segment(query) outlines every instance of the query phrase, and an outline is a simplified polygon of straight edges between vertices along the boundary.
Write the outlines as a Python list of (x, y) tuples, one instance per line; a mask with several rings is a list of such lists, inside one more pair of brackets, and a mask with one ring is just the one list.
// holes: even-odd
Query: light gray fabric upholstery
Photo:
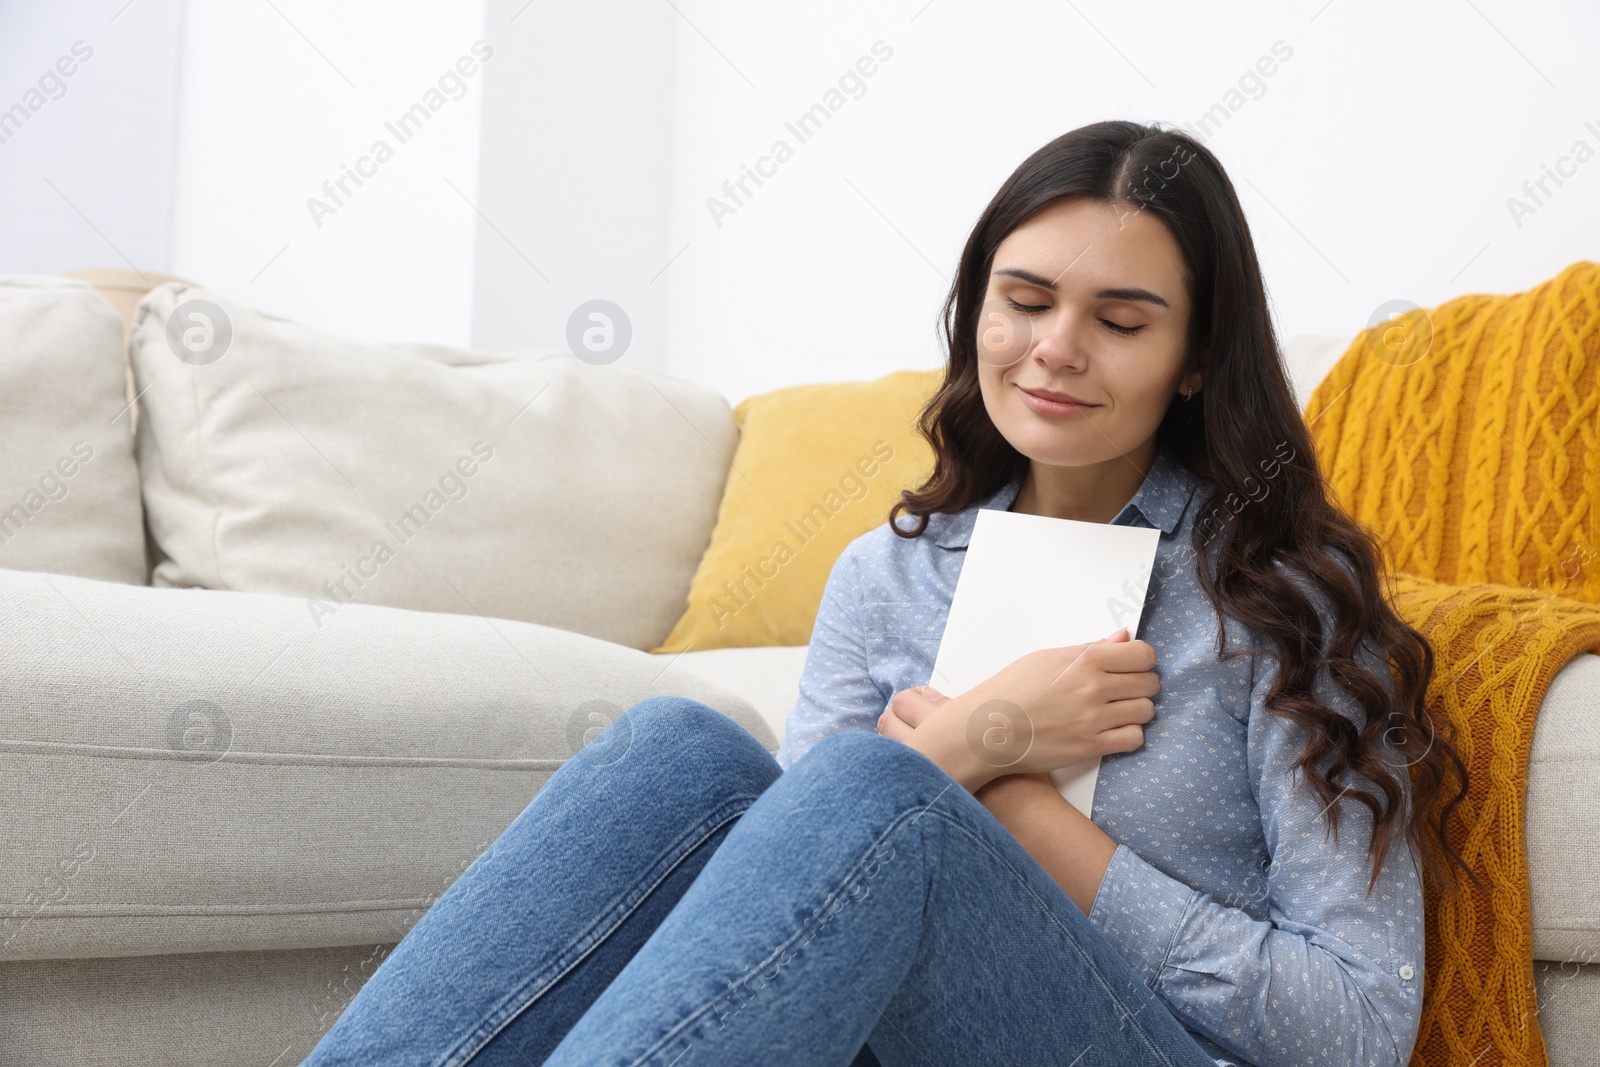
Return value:
[[(136, 450), (150, 530), (163, 555), (153, 574), (153, 585), (267, 592), (504, 618), (541, 623), (646, 650), (659, 646), (686, 608), (690, 581), (709, 542), (738, 433), (727, 400), (708, 388), (653, 371), (619, 365), (593, 366), (566, 352), (488, 355), (435, 346), (363, 344), (242, 307), (201, 289), (170, 282), (151, 291), (136, 309), (128, 348), (141, 398)], [(168, 326), (208, 322), (216, 328), (207, 363), (177, 357)]]
[(128, 422), (121, 318), (87, 283), (50, 276), (0, 276), (0, 567), (61, 573), (143, 585), (147, 578), (139, 483)]
[(1592, 961), (1600, 958), (1600, 656), (1583, 654), (1576, 657), (1553, 678), (1536, 721), (1528, 769), (1524, 824), (1530, 884), (1535, 959)]
[(0, 962), (0, 1063), (33, 1067), (295, 1067), (348, 1004), (389, 946), (355, 946), (303, 950), (171, 955), (95, 960)]
[(654, 657), (663, 663), (664, 679), (670, 679), (675, 671), (687, 670), (745, 698), (763, 719), (781, 743), (786, 720), (798, 699), (798, 682), (804, 667), (808, 646), (778, 646), (774, 647), (718, 649), (660, 654)]
[(646, 697), (674, 692), (727, 712), (772, 751), (777, 739), (744, 700), (681, 669), (664, 677), (660, 663), (645, 653), (553, 628), (479, 617), (350, 605), (317, 629), (296, 597), (128, 586), (39, 573), (0, 571), (0, 646), (6, 649), (6, 684), (0, 687), (0, 806), (7, 820), (0, 889), (0, 959), (61, 958), (348, 945), (396, 940), (515, 816), (590, 731)]
[(1600, 981), (1600, 963), (1585, 964), (1544, 962), (1536, 960), (1534, 969), (1538, 1003), (1537, 1016), (1546, 1045), (1550, 1067), (1600, 1067)]

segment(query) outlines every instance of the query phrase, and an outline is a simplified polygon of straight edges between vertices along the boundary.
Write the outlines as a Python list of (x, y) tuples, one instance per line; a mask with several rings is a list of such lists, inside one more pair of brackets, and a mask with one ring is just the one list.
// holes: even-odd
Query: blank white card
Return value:
[[(1149, 528), (1078, 521), (991, 509), (979, 509), (929, 684), (949, 697), (962, 694), (1029, 652), (1090, 642), (1107, 637), (1123, 626), (1136, 638), (1161, 531)], [(1091, 815), (1100, 759), (1052, 770), (1050, 777), (1064, 797), (1087, 816)]]

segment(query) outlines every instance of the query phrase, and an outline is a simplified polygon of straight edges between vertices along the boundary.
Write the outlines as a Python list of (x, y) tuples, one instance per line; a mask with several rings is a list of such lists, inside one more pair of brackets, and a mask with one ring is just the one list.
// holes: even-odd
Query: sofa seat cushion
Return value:
[(149, 527), (159, 549), (152, 584), (298, 595), (324, 616), (351, 602), (533, 621), (647, 650), (659, 643), (680, 615), (692, 576), (709, 541), (737, 433), (727, 401), (708, 388), (639, 367), (590, 364), (569, 353), (485, 354), (429, 345), (360, 343), (249, 309), (202, 289), (175, 283), (157, 287), (137, 306), (128, 349), (141, 399), (136, 449)]
[(307, 617), (302, 599), (273, 595), (139, 587), (46, 574), (0, 570), (0, 646), (6, 649), (0, 696), (0, 807), (7, 815), (0, 862), (0, 959), (109, 957), (161, 953), (374, 944), (397, 939), (525, 806), (552, 773), (604, 724), (639, 700), (668, 693), (692, 697), (728, 714), (773, 752), (777, 739), (745, 701), (683, 669), (667, 672), (647, 653), (537, 624), (351, 604), (319, 628)]
[(786, 721), (798, 698), (798, 683), (803, 670), (809, 645), (719, 649), (673, 653), (657, 653), (652, 656), (666, 664), (664, 680), (672, 677), (674, 671), (685, 670), (743, 697), (757, 712), (781, 743)]
[(127, 410), (122, 323), (116, 311), (85, 282), (50, 276), (0, 277), (0, 567), (60, 573), (144, 585), (147, 571), (139, 485)]

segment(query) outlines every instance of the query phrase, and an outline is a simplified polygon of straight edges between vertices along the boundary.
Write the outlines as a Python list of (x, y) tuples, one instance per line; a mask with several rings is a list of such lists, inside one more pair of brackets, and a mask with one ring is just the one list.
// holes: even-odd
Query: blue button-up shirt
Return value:
[[(1197, 583), (1191, 529), (1204, 513), (1222, 525), (1233, 511), (1213, 502), (1199, 477), (1163, 448), (1137, 492), (1111, 522), (1162, 531), (1137, 637), (1154, 646), (1161, 688), (1140, 749), (1103, 756), (1093, 800), (1091, 820), (1118, 843), (1088, 917), (1217, 1063), (1251, 1067), (1315, 1064), (1406, 1067), (1419, 1029), (1424, 981), (1424, 914), (1420, 872), (1405, 837), (1397, 834), (1374, 892), (1369, 898), (1371, 814), (1344, 794), (1338, 845), (1326, 842), (1323, 805), (1292, 769), (1306, 738), (1299, 727), (1264, 708), (1278, 664), (1266, 637), (1230, 618), (1227, 647), (1266, 650), (1224, 660), (1217, 655), (1217, 614)], [(799, 688), (777, 759), (785, 771), (822, 737), (848, 730), (872, 731), (894, 693), (922, 684), (939, 688), (933, 665), (978, 508), (1009, 510), (1022, 483), (1019, 478), (963, 512), (931, 515), (922, 536), (903, 539), (884, 524), (854, 540), (838, 558), (825, 587)], [(1322, 670), (1313, 689), (1318, 702), (1359, 722), (1360, 706)], [(1322, 612), (1325, 643), (1332, 630), (1331, 605), (1318, 588), (1291, 575)], [(1339, 783), (1356, 792), (1365, 779)]]

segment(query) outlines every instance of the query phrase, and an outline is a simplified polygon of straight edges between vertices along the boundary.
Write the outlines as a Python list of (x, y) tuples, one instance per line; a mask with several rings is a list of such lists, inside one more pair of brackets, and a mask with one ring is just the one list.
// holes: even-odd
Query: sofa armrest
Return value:
[(1529, 756), (1525, 805), (1525, 838), (1529, 875), (1534, 959), (1593, 963), (1600, 959), (1600, 838), (1593, 829), (1600, 825), (1600, 656), (1585, 652), (1574, 657), (1552, 679), (1537, 717)]
[(0, 689), (0, 806), (8, 815), (0, 866), (0, 960), (55, 959), (393, 943), (519, 812), (593, 729), (648, 696), (675, 694), (701, 700), (739, 722), (771, 751), (777, 739), (746, 701), (686, 671), (668, 672), (646, 652), (531, 623), (350, 604), (317, 626), (302, 599), (272, 595), (137, 587), (43, 573), (0, 571), (5, 680)]

